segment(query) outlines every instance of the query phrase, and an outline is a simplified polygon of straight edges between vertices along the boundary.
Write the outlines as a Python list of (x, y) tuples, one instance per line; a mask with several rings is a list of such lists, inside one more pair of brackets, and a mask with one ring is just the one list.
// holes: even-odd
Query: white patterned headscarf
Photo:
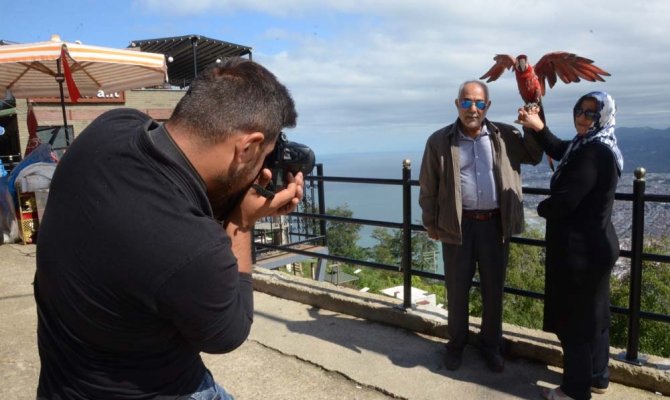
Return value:
[(556, 169), (555, 177), (557, 176), (560, 169), (569, 162), (572, 156), (581, 146), (594, 141), (598, 141), (608, 147), (612, 152), (615, 157), (619, 176), (621, 175), (623, 168), (623, 158), (617, 144), (617, 140), (614, 134), (615, 126), (615, 117), (616, 107), (613, 98), (606, 92), (595, 91), (587, 94), (581, 97), (574, 106), (574, 110), (580, 109), (583, 101), (588, 98), (596, 101), (598, 105), (598, 117), (594, 119), (590, 127), (585, 135), (576, 134)]

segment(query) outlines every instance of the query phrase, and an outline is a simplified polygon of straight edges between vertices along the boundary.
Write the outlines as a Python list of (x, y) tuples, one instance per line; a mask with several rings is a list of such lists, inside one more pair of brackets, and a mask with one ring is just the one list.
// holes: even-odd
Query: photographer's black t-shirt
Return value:
[(203, 184), (175, 146), (166, 143), (164, 129), (138, 110), (118, 109), (100, 115), (70, 146), (56, 168), (38, 238), (35, 295), (38, 312), (38, 344), (41, 362), (38, 396), (50, 399), (150, 399), (177, 398), (196, 391), (206, 371), (199, 352), (222, 353), (237, 348), (248, 336), (253, 315), (251, 275), (239, 274), (229, 238), (212, 214)]

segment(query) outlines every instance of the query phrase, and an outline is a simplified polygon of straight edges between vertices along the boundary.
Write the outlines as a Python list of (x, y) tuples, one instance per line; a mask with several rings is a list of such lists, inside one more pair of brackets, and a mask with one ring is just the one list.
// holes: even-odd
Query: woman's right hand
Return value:
[(544, 128), (545, 124), (541, 119), (539, 115), (539, 106), (527, 107), (525, 106), (518, 109), (518, 116), (516, 122), (520, 124), (524, 127), (534, 130), (536, 132), (538, 132)]

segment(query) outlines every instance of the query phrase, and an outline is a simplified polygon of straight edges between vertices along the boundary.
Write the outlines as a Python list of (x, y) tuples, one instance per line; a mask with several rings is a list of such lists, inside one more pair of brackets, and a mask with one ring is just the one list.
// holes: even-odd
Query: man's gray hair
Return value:
[(469, 80), (464, 82), (459, 86), (457, 99), (461, 99), (461, 97), (463, 90), (466, 85), (474, 83), (474, 84), (478, 84), (483, 90), (485, 94), (485, 100), (488, 101), (489, 99), (489, 93), (488, 86), (483, 82), (479, 80)]

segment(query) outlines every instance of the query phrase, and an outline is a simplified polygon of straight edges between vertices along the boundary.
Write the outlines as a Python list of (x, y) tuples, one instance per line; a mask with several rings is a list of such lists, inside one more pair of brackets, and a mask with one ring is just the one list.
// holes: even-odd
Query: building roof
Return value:
[[(388, 296), (394, 297), (400, 299), (404, 299), (404, 288), (403, 284), (398, 286), (391, 287), (384, 289), (380, 290), (380, 292)], [(411, 287), (411, 298), (414, 299), (426, 297), (428, 295), (430, 295), (430, 293), (424, 290), (415, 287)]]
[(172, 86), (184, 87), (189, 86), (194, 77), (218, 59), (222, 60), (226, 58), (247, 55), (251, 58), (252, 48), (245, 46), (206, 37), (201, 35), (193, 34), (182, 36), (131, 41), (129, 48), (138, 48), (142, 51), (164, 54), (167, 58), (168, 74), (168, 81)]

